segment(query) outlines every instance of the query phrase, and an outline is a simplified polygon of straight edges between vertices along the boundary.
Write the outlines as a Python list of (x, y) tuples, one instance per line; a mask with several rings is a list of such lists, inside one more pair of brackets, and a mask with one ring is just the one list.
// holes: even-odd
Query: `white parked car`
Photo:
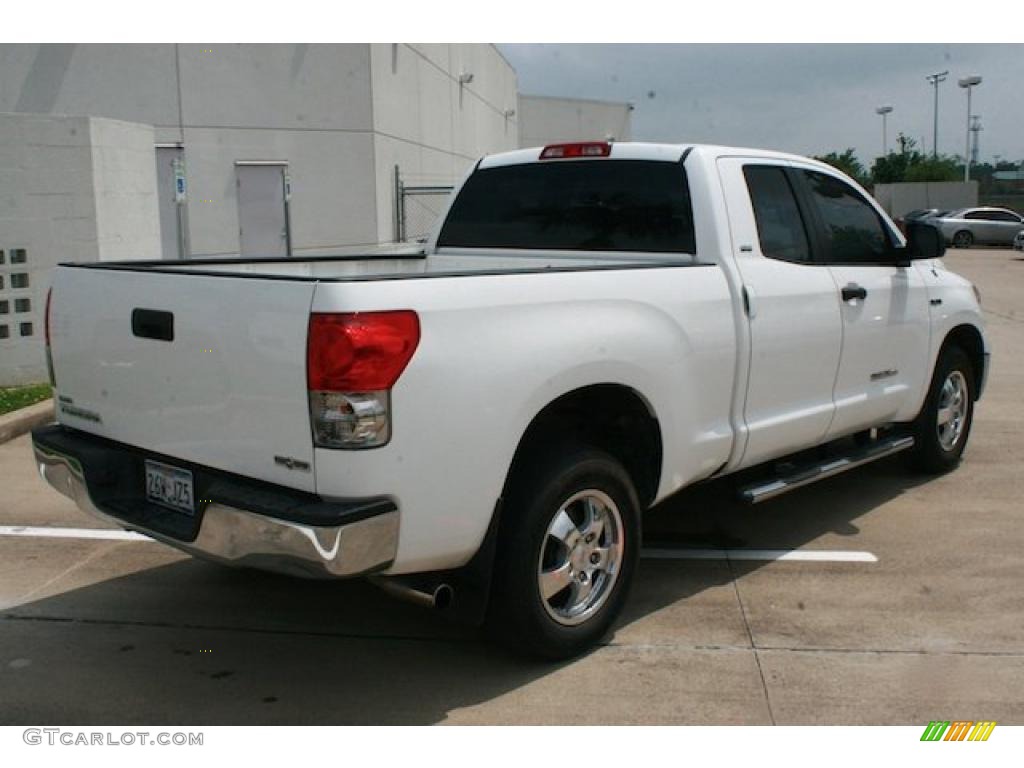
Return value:
[[(602, 638), (622, 608), (638, 564), (643, 510), (694, 482), (749, 469), (739, 493), (753, 503), (875, 459), (906, 450), (926, 472), (954, 468), (969, 437), (974, 403), (983, 390), (990, 354), (972, 284), (942, 267), (939, 232), (924, 222), (910, 223), (907, 242), (869, 195), (835, 169), (804, 157), (737, 148), (594, 142), (515, 151), (482, 158), (458, 189), (442, 222), (422, 251), (403, 255), (61, 265), (55, 272), (46, 325), (60, 423), (33, 433), (41, 474), (83, 509), (191, 553), (222, 562), (328, 578), (370, 575), (382, 586), (488, 624), (519, 648), (551, 658), (576, 654)], [(794, 468), (777, 460), (822, 445), (822, 457)]]
[(1017, 235), (1024, 230), (1024, 218), (1009, 209), (986, 207), (976, 207), (956, 210), (932, 217), (929, 220), (941, 228), (947, 242), (958, 248), (967, 248), (973, 245), (1012, 245)]

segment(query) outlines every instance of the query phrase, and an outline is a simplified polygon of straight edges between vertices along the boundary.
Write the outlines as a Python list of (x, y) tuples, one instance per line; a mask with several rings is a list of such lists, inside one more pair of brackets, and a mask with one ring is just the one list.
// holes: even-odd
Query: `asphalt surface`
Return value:
[[(951, 475), (929, 480), (908, 474), (897, 457), (750, 508), (735, 505), (723, 484), (682, 493), (648, 515), (646, 535), (674, 546), (870, 552), (878, 562), (817, 562), (649, 559), (643, 562), (627, 611), (607, 644), (568, 664), (537, 664), (514, 658), (433, 613), (390, 599), (365, 582), (311, 582), (205, 564), (154, 542), (0, 536), (0, 724), (17, 724), (474, 723), (924, 724), (938, 718), (1024, 723), (1024, 533), (1020, 524), (1024, 449), (1024, 260), (1008, 250), (951, 251), (949, 265), (975, 282), (982, 293), (995, 358), (988, 391), (976, 410), (973, 434), (962, 466)], [(0, 446), (0, 526), (100, 527), (37, 477), (27, 436)]]

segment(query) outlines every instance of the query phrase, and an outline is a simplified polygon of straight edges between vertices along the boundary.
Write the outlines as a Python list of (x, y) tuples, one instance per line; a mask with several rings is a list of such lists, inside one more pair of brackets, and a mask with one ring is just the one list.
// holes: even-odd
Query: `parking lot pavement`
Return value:
[[(975, 281), (982, 293), (995, 362), (962, 468), (936, 480), (907, 475), (899, 459), (875, 464), (748, 509), (735, 505), (724, 482), (682, 493), (647, 516), (648, 546), (858, 553), (853, 562), (645, 559), (625, 615), (606, 645), (569, 664), (538, 664), (511, 657), (441, 617), (387, 598), (365, 582), (310, 582), (200, 563), (154, 542), (0, 536), (0, 723), (198, 723), (838, 723), (917, 724), (941, 717), (1024, 723), (1024, 592), (1021, 587), (1024, 534), (1019, 523), (1023, 488), (1024, 416), (1019, 394), (1024, 384), (1024, 262), (1007, 250), (951, 251), (949, 266)], [(0, 446), (0, 526), (100, 527), (40, 481), (34, 470), (27, 436)]]

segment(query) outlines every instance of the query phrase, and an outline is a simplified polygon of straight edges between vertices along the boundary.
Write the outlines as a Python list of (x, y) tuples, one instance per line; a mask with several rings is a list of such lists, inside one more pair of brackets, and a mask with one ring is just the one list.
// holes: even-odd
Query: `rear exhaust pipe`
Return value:
[(377, 577), (370, 577), (369, 581), (386, 593), (397, 598), (423, 607), (444, 610), (451, 606), (454, 598), (454, 591), (450, 584), (444, 583), (437, 584), (430, 592), (415, 588), (395, 578)]

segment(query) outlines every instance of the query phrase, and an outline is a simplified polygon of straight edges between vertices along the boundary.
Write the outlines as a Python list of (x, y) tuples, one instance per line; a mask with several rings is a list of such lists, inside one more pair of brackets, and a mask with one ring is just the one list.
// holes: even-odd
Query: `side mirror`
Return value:
[(926, 221), (912, 220), (906, 223), (906, 238), (907, 242), (906, 255), (909, 259), (930, 259), (943, 257), (946, 249), (944, 237), (939, 227)]

